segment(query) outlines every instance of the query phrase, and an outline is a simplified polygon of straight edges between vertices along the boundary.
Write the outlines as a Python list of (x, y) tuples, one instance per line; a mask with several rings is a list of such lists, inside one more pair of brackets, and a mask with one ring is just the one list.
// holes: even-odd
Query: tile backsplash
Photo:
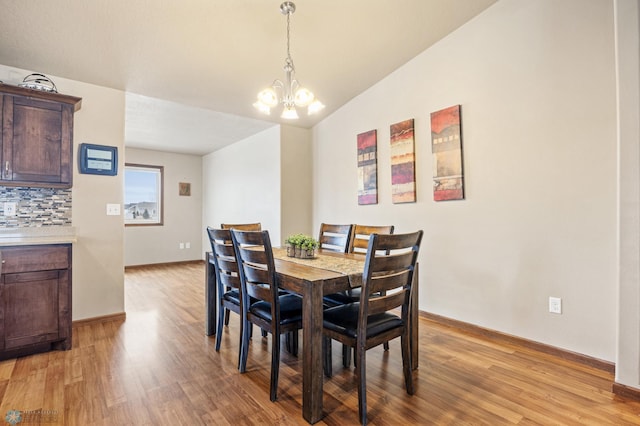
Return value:
[[(12, 227), (16, 228), (23, 227), (64, 226), (72, 226), (72, 189), (66, 189), (17, 187), (8, 187), (0, 186), (0, 227)], [(16, 216), (5, 216), (5, 203), (16, 203)]]

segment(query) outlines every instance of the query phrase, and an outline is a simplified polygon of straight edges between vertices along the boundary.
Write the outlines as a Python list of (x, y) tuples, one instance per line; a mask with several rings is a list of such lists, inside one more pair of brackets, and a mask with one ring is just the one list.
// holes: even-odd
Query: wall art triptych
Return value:
[[(456, 200), (464, 200), (464, 188), (460, 105), (457, 105), (431, 113), (431, 139), (433, 163), (433, 188), (435, 201)], [(390, 125), (391, 187), (393, 204), (416, 202), (415, 161), (414, 118)], [(377, 204), (377, 130), (371, 130), (357, 135), (358, 171), (358, 205)]]

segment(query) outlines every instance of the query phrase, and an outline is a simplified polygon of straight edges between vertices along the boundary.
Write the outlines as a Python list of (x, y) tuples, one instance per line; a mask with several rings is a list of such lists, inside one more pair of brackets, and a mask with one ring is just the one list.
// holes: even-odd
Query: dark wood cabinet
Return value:
[(0, 359), (4, 359), (54, 349), (71, 349), (71, 258), (72, 252), (70, 243), (69, 244), (0, 247), (1, 268), (0, 281)]
[(81, 99), (76, 97), (0, 84), (0, 109), (2, 117), (2, 131), (0, 135), (1, 155), (0, 185), (9, 186), (58, 187), (67, 188), (72, 187), (73, 169), (73, 123), (74, 113), (80, 108)]

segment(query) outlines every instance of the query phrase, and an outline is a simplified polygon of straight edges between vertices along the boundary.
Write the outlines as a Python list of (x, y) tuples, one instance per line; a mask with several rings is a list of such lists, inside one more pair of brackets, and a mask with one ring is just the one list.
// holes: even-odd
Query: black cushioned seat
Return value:
[[(283, 325), (288, 323), (299, 322), (302, 320), (301, 312), (302, 306), (302, 300), (300, 297), (289, 294), (279, 297), (280, 303), (280, 321)], [(265, 320), (270, 322), (272, 321), (271, 304), (264, 301), (260, 301), (253, 304), (249, 307), (249, 311), (253, 314)]]
[[(359, 311), (359, 302), (350, 304), (338, 306), (324, 310), (324, 319), (323, 324), (324, 328), (355, 338), (357, 334), (357, 326)], [(395, 315), (385, 312), (383, 313), (369, 316), (367, 322), (367, 338), (371, 338), (381, 333), (403, 325), (402, 319)]]
[(222, 298), (238, 305), (240, 305), (240, 295), (238, 290), (232, 290), (223, 294)]

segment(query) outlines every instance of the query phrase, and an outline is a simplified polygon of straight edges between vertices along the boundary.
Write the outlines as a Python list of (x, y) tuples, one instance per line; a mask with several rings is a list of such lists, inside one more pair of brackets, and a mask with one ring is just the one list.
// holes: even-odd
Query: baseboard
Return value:
[(626, 398), (640, 401), (640, 390), (632, 387), (614, 382), (612, 386), (612, 392), (617, 395)]
[(132, 269), (149, 267), (154, 266), (174, 266), (178, 265), (199, 264), (203, 264), (206, 262), (201, 259), (199, 260), (190, 260), (184, 261), (168, 262), (148, 264), (133, 265), (129, 265), (124, 267), (125, 271)]
[(96, 323), (101, 323), (113, 321), (122, 321), (126, 320), (126, 312), (117, 313), (101, 316), (96, 317), (92, 317), (84, 319), (72, 321), (72, 327), (76, 327), (81, 326), (88, 325)]
[(614, 374), (615, 374), (615, 364), (607, 361), (541, 343), (497, 331), (435, 314), (424, 311), (420, 311), (419, 316), (441, 324), (456, 328), (494, 340), (516, 344), (548, 354), (561, 357), (561, 358), (573, 361)]

